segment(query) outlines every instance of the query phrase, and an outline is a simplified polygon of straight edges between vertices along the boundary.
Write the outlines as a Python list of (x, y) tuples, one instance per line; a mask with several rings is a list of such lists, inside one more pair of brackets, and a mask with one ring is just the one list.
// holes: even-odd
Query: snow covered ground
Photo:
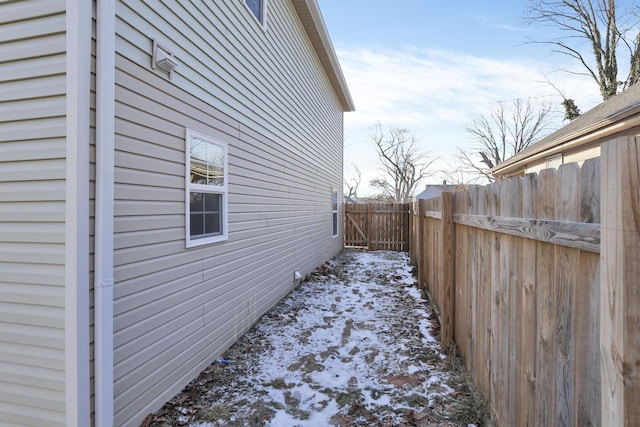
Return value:
[(444, 354), (437, 339), (439, 327), (432, 309), (422, 296), (413, 278), (406, 254), (394, 252), (364, 252), (347, 250), (320, 268), (289, 295), (219, 360), (212, 365), (153, 417), (146, 420), (146, 427), (188, 425), (195, 427), (236, 426), (454, 426), (478, 423), (484, 409), (466, 379), (458, 358)]

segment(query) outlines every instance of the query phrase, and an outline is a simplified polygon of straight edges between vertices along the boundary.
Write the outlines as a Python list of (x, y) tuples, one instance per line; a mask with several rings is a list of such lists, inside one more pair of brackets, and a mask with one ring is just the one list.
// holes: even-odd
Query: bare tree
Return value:
[(357, 191), (362, 179), (360, 170), (357, 165), (351, 165), (354, 169), (355, 173), (348, 178), (345, 177), (343, 180), (343, 183), (345, 190), (346, 203), (350, 203), (357, 198)]
[(469, 170), (480, 174), (493, 183), (493, 178), (489, 172), (491, 168), (522, 151), (538, 139), (547, 128), (547, 119), (551, 110), (550, 104), (546, 103), (535, 105), (529, 100), (515, 99), (508, 110), (504, 103), (500, 103), (488, 116), (482, 115), (475, 119), (472, 127), (467, 129), (477, 144), (470, 149), (459, 148), (458, 157), (463, 166)]
[[(640, 54), (637, 49), (640, 39), (640, 32), (634, 31), (635, 36), (630, 40), (626, 40), (626, 35), (632, 31), (633, 24), (627, 22), (619, 23), (618, 17), (621, 13), (614, 0), (532, 0), (527, 13), (529, 22), (545, 23), (557, 28), (565, 35), (552, 40), (533, 42), (553, 45), (553, 52), (567, 55), (577, 60), (584, 72), (575, 73), (591, 76), (599, 87), (602, 99), (606, 100), (617, 93), (619, 86), (623, 89), (635, 83), (640, 75)], [(629, 75), (620, 82), (618, 76), (618, 54), (621, 47), (625, 47), (629, 54), (630, 68)], [(588, 51), (583, 51), (580, 44), (586, 40), (589, 45)], [(632, 14), (624, 14), (625, 18)]]
[(420, 151), (417, 142), (417, 137), (406, 128), (390, 127), (386, 133), (381, 124), (376, 124), (374, 133), (371, 137), (375, 144), (380, 162), (379, 167), (382, 175), (370, 181), (371, 186), (381, 189), (384, 195), (397, 202), (407, 202), (412, 195), (418, 183), (426, 177), (431, 175), (429, 168), (435, 160), (426, 161), (427, 154)]
[(470, 168), (462, 162), (458, 156), (457, 156), (447, 161), (443, 161), (444, 167), (440, 170), (438, 172), (437, 176), (443, 179), (443, 182), (445, 182), (453, 187), (455, 191), (467, 189), (468, 188), (479, 183), (484, 180), (483, 175), (479, 175), (477, 170), (474, 168)]

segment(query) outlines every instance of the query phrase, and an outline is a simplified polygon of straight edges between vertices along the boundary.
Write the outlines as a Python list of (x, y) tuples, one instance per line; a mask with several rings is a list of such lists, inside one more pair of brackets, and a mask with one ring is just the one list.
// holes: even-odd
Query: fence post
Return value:
[(372, 243), (373, 237), (372, 239), (373, 232), (374, 226), (373, 228), (372, 208), (372, 204), (368, 202), (367, 207), (367, 250), (372, 251), (377, 249), (373, 247)]
[(441, 195), (441, 228), (442, 244), (441, 251), (443, 263), (439, 271), (441, 288), (444, 290), (441, 311), (441, 317), (442, 323), (441, 328), (442, 344), (445, 346), (451, 344), (454, 338), (454, 312), (455, 308), (454, 269), (454, 251), (453, 247), (454, 241), (452, 192), (443, 192)]
[(417, 258), (419, 277), (419, 287), (422, 289), (426, 280), (426, 241), (425, 236), (426, 220), (425, 216), (426, 208), (426, 200), (419, 200), (418, 205), (418, 222), (419, 244)]
[(412, 264), (416, 264), (416, 251), (415, 242), (417, 241), (415, 235), (416, 224), (415, 223), (415, 213), (416, 201), (408, 204), (408, 243), (409, 258)]
[(403, 246), (403, 249), (408, 252), (410, 251), (410, 217), (411, 213), (410, 203), (404, 203), (403, 206), (404, 213), (400, 214), (403, 219), (402, 224)]
[(601, 425), (616, 427), (640, 425), (640, 335), (638, 331), (640, 322), (640, 137), (622, 137), (601, 145), (601, 275), (600, 298), (601, 402)]

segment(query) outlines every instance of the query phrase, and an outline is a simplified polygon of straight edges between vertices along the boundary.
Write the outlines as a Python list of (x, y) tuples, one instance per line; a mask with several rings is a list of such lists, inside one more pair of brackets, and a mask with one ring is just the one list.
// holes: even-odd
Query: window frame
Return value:
[(331, 196), (331, 200), (332, 234), (332, 238), (337, 238), (340, 234), (340, 218), (339, 213), (340, 207), (338, 190), (332, 187)]
[[(228, 144), (225, 142), (196, 131), (190, 129), (186, 129), (185, 144), (185, 239), (187, 248), (210, 244), (228, 240)], [(191, 140), (196, 138), (222, 148), (224, 155), (223, 185), (219, 186), (215, 185), (191, 183)], [(191, 229), (191, 208), (190, 197), (192, 192), (221, 195), (221, 233), (210, 236), (193, 238), (190, 233)]]
[(564, 164), (564, 158), (563, 153), (559, 153), (554, 155), (548, 156), (545, 160), (545, 166), (548, 170), (552, 168), (557, 170), (560, 166)]
[(249, 12), (251, 16), (262, 28), (264, 30), (266, 29), (267, 15), (267, 8), (268, 0), (257, 0), (261, 2), (261, 10), (260, 17), (257, 17), (251, 8), (247, 3), (247, 0), (240, 0), (244, 6)]

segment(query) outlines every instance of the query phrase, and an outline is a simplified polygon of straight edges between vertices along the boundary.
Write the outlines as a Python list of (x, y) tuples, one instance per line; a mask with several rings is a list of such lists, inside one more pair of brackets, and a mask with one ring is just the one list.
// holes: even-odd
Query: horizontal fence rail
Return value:
[[(533, 219), (529, 218), (516, 218), (480, 215), (453, 213), (453, 223), (478, 228), (490, 231), (552, 243), (596, 253), (600, 253), (600, 225), (577, 222)], [(425, 211), (424, 217), (442, 220), (442, 213), (436, 211)]]
[(551, 243), (596, 253), (600, 253), (600, 225), (576, 222), (547, 220), (524, 218), (514, 218), (466, 214), (453, 214), (454, 223), (510, 235)]

